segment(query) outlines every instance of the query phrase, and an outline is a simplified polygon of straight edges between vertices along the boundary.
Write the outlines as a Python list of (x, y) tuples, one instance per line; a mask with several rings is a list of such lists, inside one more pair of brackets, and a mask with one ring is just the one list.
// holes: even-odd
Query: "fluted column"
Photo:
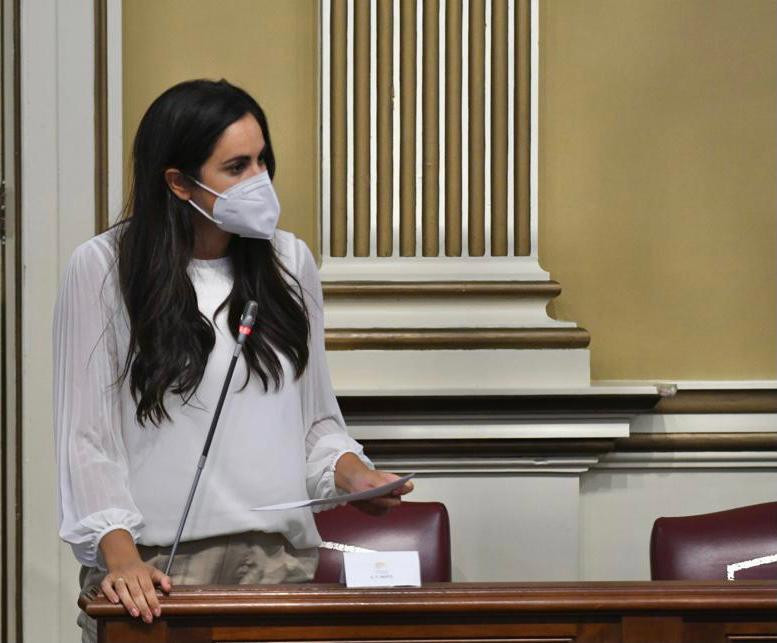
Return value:
[(324, 149), (328, 154), (328, 171), (324, 177), (323, 220), (326, 257), (511, 257), (531, 255), (530, 176), (530, 0), (322, 0), (327, 28), (324, 62)]
[(539, 265), (535, 244), (537, 211), (532, 198), (536, 183), (536, 96), (532, 83), (537, 67), (537, 0), (322, 0), (322, 74), (322, 277), (328, 357), (336, 387), (409, 393), (537, 386), (587, 386), (589, 381), (588, 332), (571, 322), (549, 318), (546, 305), (562, 290)]

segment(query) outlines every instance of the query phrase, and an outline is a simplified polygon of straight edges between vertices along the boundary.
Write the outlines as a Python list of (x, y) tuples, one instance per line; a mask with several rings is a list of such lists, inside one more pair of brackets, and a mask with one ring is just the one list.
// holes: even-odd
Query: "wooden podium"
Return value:
[(100, 643), (197, 643), (229, 641), (368, 641), (485, 642), (656, 643), (777, 642), (777, 582), (766, 581), (702, 582), (665, 582), (495, 583), (436, 583), (417, 588), (355, 590), (334, 585), (231, 586), (181, 586), (162, 599), (163, 616), (150, 626), (127, 616), (122, 607), (110, 604), (102, 595), (81, 597), (78, 604), (99, 622)]

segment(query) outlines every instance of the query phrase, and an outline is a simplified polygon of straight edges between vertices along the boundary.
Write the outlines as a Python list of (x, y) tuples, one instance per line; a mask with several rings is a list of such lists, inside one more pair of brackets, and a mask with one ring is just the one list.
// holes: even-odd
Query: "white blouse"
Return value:
[[(98, 545), (105, 533), (118, 528), (129, 530), (136, 542), (145, 545), (171, 545), (236, 342), (227, 329), (227, 310), (222, 310), (213, 320), (213, 313), (233, 287), (230, 259), (192, 260), (188, 272), (196, 292), (199, 310), (214, 323), (217, 338), (198, 389), (187, 405), (169, 391), (164, 400), (172, 420), (138, 426), (128, 378), (118, 383), (128, 349), (129, 323), (118, 285), (113, 229), (80, 245), (71, 257), (60, 288), (54, 316), (54, 421), (59, 473), (60, 536), (72, 546), (78, 560), (86, 566), (102, 566)], [(321, 542), (309, 509), (252, 513), (251, 507), (315, 497), (335, 497), (334, 464), (344, 452), (354, 452), (370, 467), (360, 445), (348, 436), (332, 388), (324, 350), (323, 301), (317, 268), (308, 247), (289, 232), (277, 231), (273, 243), (281, 261), (300, 282), (310, 321), (309, 360), (305, 373), (296, 381), (289, 361), (278, 353), (285, 374), (281, 390), (265, 392), (258, 377), (252, 373), (245, 390), (246, 362), (240, 356), (182, 538), (190, 540), (251, 530), (282, 533), (297, 549), (316, 546)], [(261, 309), (254, 332), (261, 332)]]

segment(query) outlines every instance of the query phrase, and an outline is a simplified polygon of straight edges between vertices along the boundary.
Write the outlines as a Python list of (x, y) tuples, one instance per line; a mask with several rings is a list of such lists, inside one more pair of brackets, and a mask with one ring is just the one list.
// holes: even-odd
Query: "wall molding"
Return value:
[(326, 349), (330, 351), (359, 350), (442, 350), (446, 349), (463, 350), (488, 349), (575, 349), (586, 348), (590, 342), (590, 335), (585, 329), (579, 328), (560, 329), (538, 328), (406, 328), (377, 329), (373, 328), (334, 328), (325, 330)]
[(20, 0), (2, 0), (3, 118), (4, 127), (3, 138), (3, 193), (5, 205), (2, 259), (4, 306), (2, 321), (2, 427), (0, 438), (0, 474), (2, 478), (0, 485), (2, 512), (0, 519), (0, 563), (2, 582), (0, 590), (0, 639), (11, 641), (22, 637), (22, 566), (23, 544), (22, 446), (23, 432), (22, 418), (23, 380), (22, 348), (23, 332), (22, 315), (25, 293), (23, 289), (22, 230), (21, 192), (22, 185), (21, 130), (21, 15)]
[(427, 281), (388, 281), (380, 282), (358, 281), (327, 282), (322, 284), (325, 299), (333, 299), (343, 297), (375, 298), (396, 297), (441, 297), (464, 296), (515, 297), (530, 297), (553, 298), (562, 293), (559, 282), (551, 281)]
[[(379, 409), (386, 413), (407, 412), (443, 412), (446, 407), (452, 412), (495, 413), (518, 412), (591, 413), (601, 414), (629, 412), (669, 417), (683, 423), (682, 416), (702, 415), (721, 416), (735, 416), (729, 421), (735, 424), (737, 415), (753, 415), (762, 416), (760, 428), (767, 429), (770, 422), (777, 431), (777, 409), (777, 389), (736, 389), (714, 388), (708, 390), (678, 391), (670, 397), (659, 394), (656, 386), (643, 381), (641, 387), (632, 382), (630, 386), (594, 386), (584, 390), (577, 389), (515, 390), (512, 395), (471, 395), (467, 396), (419, 395), (411, 399), (407, 396), (365, 395), (354, 396), (344, 395), (338, 396), (344, 411), (353, 410)], [(390, 338), (401, 342), (404, 331), (397, 329), (396, 335), (370, 329), (327, 330), (327, 337), (342, 345), (346, 344), (349, 332), (371, 334), (377, 344)], [(528, 341), (531, 332), (521, 338), (520, 333), (508, 334), (503, 338), (497, 332), (493, 336), (495, 342), (516, 338), (515, 348), (522, 339)], [(456, 331), (449, 334), (437, 331), (425, 331), (432, 337), (434, 332), (441, 341), (455, 341)], [(420, 342), (425, 335), (416, 328), (408, 333), (408, 342)], [(575, 333), (576, 341), (582, 341), (582, 333)], [(648, 422), (656, 422), (647, 418), (642, 419)], [(327, 346), (331, 350), (338, 350), (333, 346)], [(581, 332), (585, 329), (569, 329)]]
[[(560, 284), (552, 281), (456, 280), (434, 281), (398, 281), (375, 281), (323, 282), (325, 302), (324, 313), (326, 327), (336, 333), (348, 329), (383, 328), (395, 332), (407, 329), (466, 329), (475, 340), (484, 332), (490, 332), (496, 329), (520, 329), (524, 336), (531, 329), (577, 330), (574, 323), (554, 320), (548, 317), (546, 310), (548, 303), (561, 292)], [(371, 343), (365, 340), (354, 347), (368, 347)], [(466, 349), (469, 336), (462, 336)], [(548, 342), (541, 342), (538, 347), (545, 346)]]
[(349, 433), (358, 441), (400, 441), (419, 444), (438, 443), (445, 441), (472, 441), (481, 442), (498, 441), (519, 444), (534, 441), (557, 443), (561, 440), (580, 439), (626, 438), (629, 434), (629, 421), (627, 417), (614, 418), (609, 417), (600, 419), (530, 419), (518, 421), (511, 421), (504, 419), (476, 418), (468, 421), (461, 418), (446, 420), (434, 418), (416, 422), (410, 421), (388, 423), (380, 422), (352, 422), (348, 424)]
[(615, 439), (614, 448), (616, 452), (686, 452), (741, 451), (745, 452), (766, 451), (777, 452), (777, 433), (761, 432), (750, 433), (681, 433), (659, 434), (633, 434), (626, 438)]
[(495, 348), (463, 350), (452, 348), (432, 350), (409, 349), (401, 350), (333, 350), (326, 353), (334, 389), (338, 395), (371, 397), (386, 396), (448, 396), (510, 396), (521, 390), (558, 390), (564, 386), (570, 391), (578, 391), (589, 385), (590, 358), (588, 349), (505, 349)]
[(123, 26), (122, 20), (123, 0), (106, 0), (106, 19), (107, 41), (106, 45), (107, 95), (105, 104), (107, 112), (106, 118), (107, 156), (106, 174), (107, 194), (107, 205), (106, 222), (110, 225), (118, 219), (124, 204), (124, 159), (123, 122)]
[(336, 330), (346, 329), (383, 328), (391, 330), (421, 328), (469, 329), (473, 331), (502, 328), (517, 329), (577, 329), (576, 323), (552, 319), (547, 314), (547, 304), (562, 291), (557, 282), (537, 280), (526, 281), (484, 280), (473, 280), (470, 276), (460, 281), (447, 277), (442, 281), (437, 274), (431, 281), (417, 280), (323, 282), (325, 302), (324, 312), (326, 328)]
[(571, 454), (597, 457), (613, 450), (615, 439), (575, 438), (571, 439), (437, 439), (423, 440), (389, 439), (384, 440), (360, 439), (369, 458), (385, 460), (391, 458), (441, 458), (450, 461), (462, 458), (475, 458), (481, 460), (492, 458), (508, 458), (533, 456), (545, 458), (563, 456)]
[(712, 388), (705, 390), (678, 389), (674, 395), (662, 398), (654, 409), (655, 413), (673, 414), (700, 413), (777, 413), (777, 389), (763, 389), (759, 388), (741, 389)]
[(339, 282), (352, 282), (356, 280), (363, 282), (429, 282), (452, 281), (462, 282), (485, 281), (518, 281), (537, 282), (550, 281), (550, 274), (540, 267), (537, 258), (533, 256), (495, 257), (442, 257), (340, 257), (324, 258), (320, 267), (321, 280), (324, 284)]
[(107, 0), (94, 0), (94, 155), (95, 233), (99, 233), (107, 229), (109, 222), (109, 192), (108, 175), (109, 171), (108, 140), (109, 119), (108, 102), (108, 12)]
[(593, 384), (597, 386), (616, 386), (655, 385), (662, 393), (662, 398), (653, 411), (662, 414), (740, 414), (777, 413), (777, 380), (666, 380), (596, 380)]
[(633, 417), (631, 423), (631, 434), (709, 433), (756, 433), (760, 432), (777, 433), (777, 414), (756, 414), (752, 413), (722, 414), (711, 413), (691, 414), (657, 414), (647, 413)]
[(499, 421), (509, 419), (542, 417), (546, 419), (564, 417), (593, 417), (635, 415), (649, 412), (660, 398), (654, 386), (600, 389), (592, 388), (547, 389), (543, 390), (515, 389), (512, 394), (486, 395), (338, 395), (338, 402), (347, 421), (357, 423), (369, 419), (383, 423), (401, 419), (453, 418), (459, 421), (488, 419)]
[(552, 475), (565, 474), (578, 475), (587, 471), (597, 464), (599, 457), (579, 455), (565, 456), (481, 458), (476, 457), (462, 458), (450, 458), (442, 457), (426, 458), (416, 457), (408, 458), (379, 456), (375, 460), (375, 465), (380, 468), (385, 468), (400, 474), (412, 472), (424, 475), (479, 474), (529, 474), (533, 475), (548, 474)]
[(650, 384), (662, 386), (679, 390), (712, 390), (729, 389), (733, 390), (766, 389), (777, 390), (777, 379), (728, 380), (712, 379), (706, 380), (660, 379), (649, 379), (602, 379), (593, 381), (598, 386), (629, 386)]
[(693, 451), (691, 452), (616, 452), (607, 454), (595, 465), (594, 469), (645, 470), (709, 470), (740, 469), (771, 470), (777, 472), (777, 451)]
[[(510, 471), (514, 473), (578, 471), (583, 461), (598, 468), (637, 469), (717, 469), (744, 468), (751, 469), (777, 468), (777, 435), (766, 433), (740, 434), (683, 434), (602, 439), (592, 438), (526, 439), (435, 439), (433, 426), (429, 428), (430, 439), (372, 439), (359, 437), (367, 455), (375, 462), (392, 470), (459, 473)], [(478, 433), (475, 426), (471, 433)]]

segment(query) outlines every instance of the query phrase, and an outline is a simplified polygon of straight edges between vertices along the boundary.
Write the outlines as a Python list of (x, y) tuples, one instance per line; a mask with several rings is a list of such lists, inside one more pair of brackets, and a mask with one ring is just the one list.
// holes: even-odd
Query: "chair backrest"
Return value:
[[(727, 576), (727, 566), (732, 564), (777, 554), (777, 501), (706, 514), (681, 517), (663, 517), (656, 520), (652, 528), (650, 548), (651, 576), (653, 580), (725, 580)], [(777, 579), (777, 563), (769, 563), (736, 572), (735, 579)]]
[[(322, 540), (379, 551), (399, 551), (414, 550), (419, 552), (422, 582), (446, 582), (451, 580), (451, 559), (449, 518), (445, 506), (438, 502), (417, 502), (403, 501), (399, 506), (380, 516), (371, 516), (349, 505), (313, 514)], [(343, 562), (342, 552), (322, 548), (314, 582), (340, 582)]]

